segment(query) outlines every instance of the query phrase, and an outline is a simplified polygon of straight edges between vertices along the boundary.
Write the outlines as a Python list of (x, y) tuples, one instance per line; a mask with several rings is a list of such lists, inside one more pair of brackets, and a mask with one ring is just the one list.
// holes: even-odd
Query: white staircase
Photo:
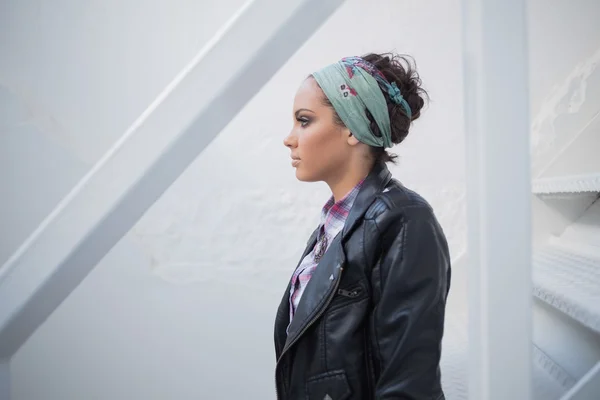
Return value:
[[(541, 300), (595, 332), (600, 333), (600, 246), (596, 246), (579, 242), (571, 242), (563, 238), (557, 238), (534, 254), (533, 267), (534, 295)], [(596, 226), (596, 240), (600, 241), (600, 226)], [(600, 200), (593, 204), (600, 216)]]
[(567, 194), (571, 193), (600, 192), (600, 172), (598, 173), (590, 173), (581, 175), (563, 176), (551, 178), (543, 178), (535, 181), (532, 186), (533, 193), (542, 195), (547, 194), (554, 194), (563, 193)]
[(578, 382), (600, 380), (593, 372), (600, 359), (600, 114), (596, 113), (589, 123), (569, 141), (568, 145), (559, 150), (553, 161), (538, 176), (533, 182), (533, 218), (534, 249), (532, 267), (534, 306), (534, 347), (547, 356), (551, 363), (544, 363), (537, 359), (535, 364), (540, 366), (562, 384), (561, 389), (542, 396), (543, 388), (536, 385), (536, 399), (600, 399), (600, 393), (594, 398), (577, 389)]
[(538, 208), (543, 208), (536, 217), (546, 220), (538, 224), (538, 232), (542, 224), (551, 231), (548, 239), (537, 244), (533, 259), (533, 274), (534, 296), (595, 333), (600, 335), (600, 124), (600, 114), (597, 114), (583, 130), (555, 159), (532, 185)]
[[(572, 138), (564, 149), (559, 149), (551, 162), (532, 184), (533, 224), (533, 252), (532, 267), (533, 289), (533, 400), (596, 400), (600, 399), (600, 356), (600, 113), (596, 115), (583, 130)], [(466, 300), (463, 295), (462, 305), (456, 296), (449, 300), (449, 305), (442, 362), (442, 379), (448, 400), (468, 399), (467, 381), (467, 355), (468, 350)], [(454, 281), (465, 278), (458, 273), (453, 280), (454, 285), (465, 291), (464, 283)], [(454, 265), (464, 270), (465, 265)]]
[[(554, 234), (536, 246), (533, 256), (533, 294), (542, 304), (534, 301), (534, 346), (546, 354), (552, 363), (535, 362), (562, 384), (561, 390), (542, 395), (543, 388), (536, 385), (536, 399), (559, 399), (600, 361), (600, 173), (587, 173), (538, 179), (532, 187), (542, 202), (539, 207), (547, 206), (553, 212), (564, 217), (579, 212), (580, 216), (559, 232), (565, 220), (546, 221), (547, 226), (554, 225)], [(545, 316), (536, 318), (536, 314), (545, 314)], [(545, 217), (550, 217), (552, 213), (546, 213)]]
[[(535, 250), (533, 257), (533, 295), (551, 309), (568, 318), (544, 317), (534, 318), (533, 369), (534, 400), (559, 400), (600, 360), (600, 198), (586, 210), (580, 218), (566, 228), (561, 236), (550, 238), (546, 243)], [(443, 382), (448, 400), (460, 400), (468, 398), (467, 381), (467, 354), (468, 350), (467, 315), (456, 307), (449, 309), (444, 342), (444, 353), (442, 361)], [(534, 313), (543, 311), (537, 310), (540, 306), (534, 303)], [(600, 392), (597, 397), (589, 400), (600, 399)], [(566, 182), (572, 186), (574, 182)]]

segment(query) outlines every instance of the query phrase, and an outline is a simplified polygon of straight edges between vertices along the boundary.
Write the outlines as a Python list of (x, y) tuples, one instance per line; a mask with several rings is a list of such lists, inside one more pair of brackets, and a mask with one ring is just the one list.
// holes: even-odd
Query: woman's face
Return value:
[(335, 123), (333, 108), (323, 103), (324, 94), (313, 77), (309, 77), (302, 84), (295, 95), (293, 110), (294, 125), (290, 133), (284, 140), (284, 145), (291, 150), (292, 165), (296, 170), (297, 180), (309, 182), (331, 180), (342, 173), (350, 157), (353, 141), (349, 130)]

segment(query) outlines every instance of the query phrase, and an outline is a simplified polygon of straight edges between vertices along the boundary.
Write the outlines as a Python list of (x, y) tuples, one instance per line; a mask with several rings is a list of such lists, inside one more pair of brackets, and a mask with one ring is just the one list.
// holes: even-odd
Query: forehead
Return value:
[(302, 82), (296, 93), (294, 101), (294, 109), (302, 108), (306, 108), (315, 109), (321, 107), (324, 94), (314, 78), (310, 77)]

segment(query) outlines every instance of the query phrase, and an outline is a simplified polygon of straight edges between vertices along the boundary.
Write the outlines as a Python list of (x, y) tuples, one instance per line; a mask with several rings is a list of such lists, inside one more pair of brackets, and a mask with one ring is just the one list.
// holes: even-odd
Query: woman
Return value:
[(403, 141), (413, 120), (419, 117), (424, 101), (419, 77), (406, 58), (393, 55), (370, 55), (345, 58), (314, 73), (303, 82), (294, 99), (294, 127), (283, 143), (291, 150), (292, 164), (300, 181), (326, 181), (333, 194), (322, 210), (321, 223), (312, 235), (297, 268), (294, 272), (277, 313), (275, 324), (276, 380), (278, 399), (340, 400), (349, 399), (444, 399), (440, 381), (439, 365), (446, 299), (450, 281), (450, 262), (447, 242), (430, 206), (424, 199), (392, 178), (385, 164), (395, 158), (384, 150)]

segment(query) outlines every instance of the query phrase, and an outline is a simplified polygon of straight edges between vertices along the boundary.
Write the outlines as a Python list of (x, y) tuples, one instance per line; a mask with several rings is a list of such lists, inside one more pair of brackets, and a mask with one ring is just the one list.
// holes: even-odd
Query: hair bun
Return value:
[[(405, 106), (392, 101), (387, 90), (382, 90), (387, 102), (391, 126), (391, 136), (393, 144), (399, 144), (405, 139), (409, 132), (411, 122), (419, 118), (421, 111), (425, 104), (425, 99), (429, 99), (427, 93), (423, 88), (421, 79), (416, 69), (416, 64), (413, 58), (407, 55), (399, 55), (392, 53), (387, 53), (379, 54), (371, 53), (360, 57), (372, 64), (383, 74), (390, 84), (395, 83), (404, 99), (409, 105), (412, 116), (410, 118), (405, 110)], [(377, 156), (384, 161), (394, 161), (396, 155), (391, 155), (383, 150), (377, 150)], [(367, 113), (371, 123), (371, 129), (376, 135), (380, 135), (379, 129), (371, 115)]]

